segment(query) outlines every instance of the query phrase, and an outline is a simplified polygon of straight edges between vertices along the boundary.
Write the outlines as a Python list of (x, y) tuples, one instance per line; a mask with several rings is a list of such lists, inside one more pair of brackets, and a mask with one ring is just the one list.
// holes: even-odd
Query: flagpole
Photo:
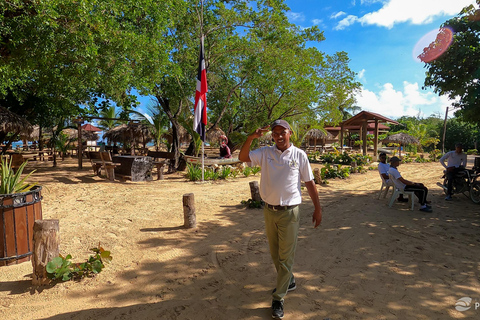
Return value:
[(202, 140), (202, 182), (204, 182), (204, 143)]

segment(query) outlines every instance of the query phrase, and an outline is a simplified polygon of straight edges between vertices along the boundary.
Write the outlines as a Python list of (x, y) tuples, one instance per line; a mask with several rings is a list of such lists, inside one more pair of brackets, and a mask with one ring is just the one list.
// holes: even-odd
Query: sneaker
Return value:
[(407, 202), (410, 201), (406, 198), (398, 198), (397, 201), (400, 202)]
[(427, 206), (420, 208), (419, 210), (423, 212), (431, 212), (433, 211), (431, 207)]
[(273, 300), (272, 303), (272, 318), (275, 319), (283, 319), (284, 315), (283, 308), (283, 301)]
[(454, 200), (453, 199), (451, 195), (447, 195), (447, 198), (446, 196), (445, 200), (450, 201)]
[[(297, 287), (296, 288), (296, 283), (294, 282), (292, 283), (288, 286), (287, 292), (294, 291)], [(272, 290), (272, 294), (276, 292), (276, 288)]]

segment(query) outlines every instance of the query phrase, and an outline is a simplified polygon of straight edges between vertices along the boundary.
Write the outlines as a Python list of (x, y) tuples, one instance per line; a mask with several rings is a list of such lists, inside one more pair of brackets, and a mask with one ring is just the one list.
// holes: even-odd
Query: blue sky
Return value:
[[(421, 52), (417, 49), (414, 53), (415, 46), (422, 38), (433, 30), (437, 30), (442, 23), (458, 14), (462, 8), (471, 4), (475, 4), (475, 0), (326, 0), (285, 0), (289, 8), (288, 17), (291, 22), (303, 27), (317, 25), (324, 33), (326, 40), (314, 46), (329, 55), (337, 51), (346, 51), (351, 60), (350, 68), (358, 74), (358, 81), (362, 83), (362, 90), (356, 97), (358, 106), (365, 110), (379, 113), (388, 117), (397, 118), (404, 115), (415, 116), (419, 114), (423, 117), (436, 113), (444, 116), (445, 110), (451, 103), (446, 97), (440, 97), (430, 89), (422, 90), (425, 74), (424, 64), (414, 58)], [(422, 48), (435, 38), (431, 36), (417, 47)]]

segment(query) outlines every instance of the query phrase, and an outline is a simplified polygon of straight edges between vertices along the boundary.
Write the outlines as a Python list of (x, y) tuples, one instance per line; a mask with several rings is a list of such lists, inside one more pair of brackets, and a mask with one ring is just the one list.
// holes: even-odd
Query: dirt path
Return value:
[[(51, 163), (30, 163), (40, 170), (34, 177), (44, 187), (42, 205), (45, 219), (60, 219), (61, 254), (71, 254), (77, 262), (89, 257), (89, 249), (99, 243), (112, 252), (113, 260), (97, 277), (43, 288), (31, 287), (31, 263), (0, 268), (0, 319), (270, 319), (270, 292), (274, 285), (274, 273), (263, 229), (263, 214), (261, 210), (244, 208), (240, 203), (250, 197), (248, 181), (259, 180), (259, 176), (202, 184), (189, 183), (180, 175), (168, 175), (166, 180), (143, 183), (111, 183), (92, 175), (89, 168), (78, 171), (74, 160), (67, 160), (54, 170), (46, 166)], [(407, 204), (397, 203), (390, 209), (386, 200), (376, 200), (381, 181), (376, 171), (353, 175), (347, 180), (331, 180), (329, 185), (318, 186), (325, 219), (318, 230), (311, 227), (312, 206), (305, 189), (300, 236), (294, 270), (298, 289), (287, 296), (285, 304), (286, 319), (461, 319), (480, 315), (480, 310), (456, 311), (454, 307), (458, 298), (467, 297), (480, 302), (480, 243), (478, 237), (480, 221), (480, 207), (461, 195), (451, 202), (444, 202), (442, 191), (436, 185), (442, 175), (439, 164), (404, 164), (399, 168), (407, 179), (424, 182), (430, 189), (434, 213), (420, 213), (417, 203), (414, 211), (408, 210)], [(182, 194), (195, 193), (198, 228), (194, 230), (183, 230)]]

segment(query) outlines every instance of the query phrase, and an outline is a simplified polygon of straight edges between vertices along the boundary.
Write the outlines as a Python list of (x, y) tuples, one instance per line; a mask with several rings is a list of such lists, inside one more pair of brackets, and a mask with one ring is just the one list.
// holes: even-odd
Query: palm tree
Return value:
[(160, 150), (160, 146), (164, 139), (164, 134), (168, 132), (168, 125), (169, 121), (168, 118), (162, 110), (160, 105), (156, 104), (157, 105), (151, 105), (147, 107), (147, 113), (143, 113), (133, 110), (129, 112), (133, 113), (145, 123), (145, 124), (149, 125), (154, 141), (156, 151)]
[[(98, 122), (98, 126), (105, 131), (108, 131), (121, 124), (122, 123), (116, 120), (102, 120)], [(118, 114), (115, 109), (115, 106), (110, 106), (110, 107), (100, 112), (101, 117), (111, 119), (118, 118)]]

